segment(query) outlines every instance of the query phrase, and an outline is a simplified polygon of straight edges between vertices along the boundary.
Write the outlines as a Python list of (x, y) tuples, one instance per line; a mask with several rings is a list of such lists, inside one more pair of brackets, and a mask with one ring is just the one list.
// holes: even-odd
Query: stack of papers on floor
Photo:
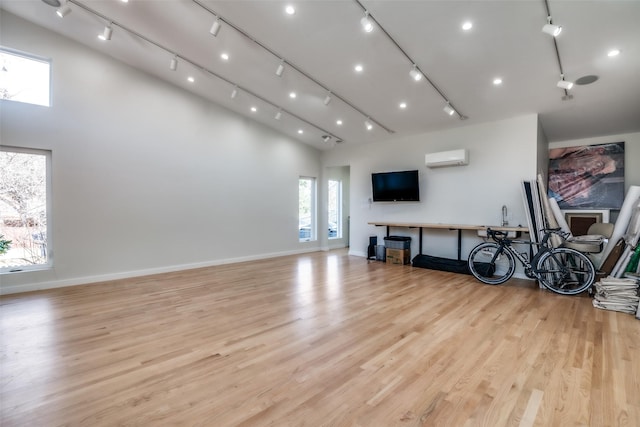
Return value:
[(595, 284), (596, 293), (593, 302), (594, 307), (610, 310), (618, 311), (633, 314), (637, 314), (640, 298), (638, 292), (640, 286), (638, 278), (628, 275), (631, 277), (621, 278), (617, 278), (609, 277), (602, 279)]

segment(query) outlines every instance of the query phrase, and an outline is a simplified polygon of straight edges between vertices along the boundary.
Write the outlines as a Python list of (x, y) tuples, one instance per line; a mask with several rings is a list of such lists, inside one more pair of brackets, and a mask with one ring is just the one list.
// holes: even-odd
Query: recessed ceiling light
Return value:
[(305, 132), (301, 129), (300, 128), (297, 132), (299, 133), (297, 134), (302, 134)]
[(359, 73), (363, 71), (363, 66), (361, 64), (357, 64), (356, 66), (355, 64), (354, 70)]
[(297, 96), (298, 95), (294, 92), (291, 92), (289, 95), (290, 98), (295, 99)]
[(407, 105), (405, 102), (401, 102), (399, 105), (399, 108), (404, 109), (408, 106)]
[(194, 77), (190, 76), (186, 79), (191, 83), (195, 82), (195, 81)]
[(373, 129), (373, 125), (369, 120), (365, 120), (364, 125), (365, 123), (365, 128), (370, 131), (371, 130)]
[(128, 3), (129, 0), (121, 0), (121, 2), (126, 3)]
[(226, 61), (229, 60), (229, 55), (227, 53), (223, 53), (220, 55), (221, 59)]
[(622, 52), (618, 49), (612, 49), (606, 54), (610, 57), (614, 57), (617, 56)]
[(340, 126), (344, 123), (343, 122), (341, 119), (338, 119), (336, 122), (337, 125)]
[(251, 107), (250, 110), (255, 113), (256, 111), (257, 113), (257, 108), (255, 107)]
[(296, 11), (295, 12), (295, 8), (291, 5), (287, 5), (285, 8), (285, 12), (289, 15), (294, 15)]
[(498, 77), (494, 79), (493, 82), (494, 85), (501, 85), (502, 83), (502, 79)]
[(470, 30), (473, 26), (472, 22), (468, 21), (467, 21), (462, 24), (462, 29), (466, 31)]

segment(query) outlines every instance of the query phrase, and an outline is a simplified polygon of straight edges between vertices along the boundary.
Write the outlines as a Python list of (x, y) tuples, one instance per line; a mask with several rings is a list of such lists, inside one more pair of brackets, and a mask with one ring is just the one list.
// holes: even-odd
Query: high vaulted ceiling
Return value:
[[(552, 22), (564, 28), (556, 39), (559, 63), (553, 37), (540, 31), (548, 19), (545, 0), (478, 1), (392, 0), (228, 0), (68, 0), (71, 12), (61, 19), (50, 4), (57, 0), (0, 0), (2, 9), (68, 37), (320, 149), (330, 148), (339, 140), (346, 144), (359, 144), (538, 112), (549, 141), (640, 131), (640, 0), (548, 1)], [(574, 86), (569, 92), (571, 99), (556, 85), (560, 78), (560, 63), (566, 80), (575, 81), (590, 74), (599, 77), (594, 83)], [(416, 82), (408, 75), (414, 63), (429, 78)], [(367, 10), (374, 23), (373, 31), (366, 33), (360, 23)], [(113, 32), (110, 42), (96, 38), (111, 21)], [(216, 37), (209, 32), (216, 16), (220, 16), (220, 29)], [(442, 110), (448, 101), (457, 111), (451, 117)], [(170, 70), (170, 61), (177, 54), (177, 70)], [(608, 53), (613, 48), (621, 50), (618, 56), (608, 57)], [(284, 69), (280, 77), (275, 72), (283, 59)], [(292, 16), (285, 12), (287, 4), (296, 8)], [(462, 30), (463, 22), (472, 22), (472, 29)], [(358, 63), (364, 68), (360, 73), (353, 69)], [(372, 130), (365, 129), (365, 120), (372, 124)], [(502, 78), (501, 85), (493, 85), (496, 78)], [(237, 97), (230, 97), (237, 85)], [(280, 109), (280, 120), (274, 119)]]

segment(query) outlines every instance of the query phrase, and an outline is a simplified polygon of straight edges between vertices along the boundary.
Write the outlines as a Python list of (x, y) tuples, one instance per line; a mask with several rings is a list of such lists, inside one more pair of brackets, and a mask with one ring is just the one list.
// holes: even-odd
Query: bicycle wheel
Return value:
[(595, 277), (595, 269), (593, 264), (589, 258), (581, 252), (568, 248), (555, 248), (541, 256), (536, 267), (538, 278), (546, 288), (554, 292), (565, 295), (573, 295), (578, 294), (590, 288), (594, 281)]
[(486, 242), (478, 245), (470, 252), (468, 259), (468, 267), (472, 275), (485, 284), (497, 285), (505, 282), (513, 276), (515, 269), (515, 260), (512, 254), (496, 243), (490, 242)]

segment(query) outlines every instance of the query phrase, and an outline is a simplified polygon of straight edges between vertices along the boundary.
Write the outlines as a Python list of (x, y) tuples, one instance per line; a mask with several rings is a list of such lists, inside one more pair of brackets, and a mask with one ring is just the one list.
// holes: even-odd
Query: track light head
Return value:
[(329, 104), (330, 103), (332, 98), (331, 97), (331, 92), (328, 92), (328, 93), (323, 101), (323, 102), (325, 106)]
[(443, 109), (444, 112), (450, 116), (453, 116), (455, 113), (455, 111), (448, 102), (447, 103)]
[(69, 5), (65, 3), (66, 4), (62, 5), (58, 10), (57, 8), (56, 14), (61, 18), (63, 18), (68, 15), (72, 11)]
[(369, 131), (373, 129), (373, 124), (367, 118), (364, 123), (366, 129)]
[(236, 97), (238, 93), (237, 85), (236, 87), (235, 85), (230, 95), (231, 99), (237, 98)]
[(322, 137), (323, 141), (324, 142), (326, 143), (330, 141), (331, 140), (331, 136), (327, 135), (323, 135)]
[(218, 17), (216, 17), (210, 29), (210, 34), (214, 36), (215, 37), (217, 36), (219, 31), (221, 27), (220, 18)]
[(276, 119), (274, 120), (280, 120), (282, 116), (282, 112), (280, 109), (276, 114), (274, 118)]
[(419, 71), (416, 64), (414, 64), (409, 74), (416, 82), (421, 80), (423, 77), (422, 73)]
[(283, 73), (284, 69), (284, 60), (281, 60), (281, 61), (278, 66), (275, 73), (278, 77), (281, 77)]
[(108, 23), (110, 24), (106, 26), (105, 27), (102, 34), (101, 33), (98, 37), (100, 40), (107, 41), (111, 40), (112, 36), (113, 29), (111, 28), (112, 23)]
[(369, 12), (365, 10), (365, 14), (364, 17), (360, 19), (362, 20), (360, 22), (362, 26), (364, 31), (368, 33), (373, 31), (374, 26), (372, 21), (369, 17)]
[(551, 16), (547, 16), (547, 23), (542, 27), (542, 31), (547, 34), (552, 35), (550, 36), (556, 37), (560, 34), (562, 30), (562, 26), (552, 24)]
[(174, 55), (170, 62), (170, 70), (175, 71), (177, 70), (178, 64), (177, 55)]
[(558, 87), (563, 89), (568, 90), (572, 89), (572, 88), (574, 84), (573, 82), (564, 80), (564, 76), (557, 84)]

